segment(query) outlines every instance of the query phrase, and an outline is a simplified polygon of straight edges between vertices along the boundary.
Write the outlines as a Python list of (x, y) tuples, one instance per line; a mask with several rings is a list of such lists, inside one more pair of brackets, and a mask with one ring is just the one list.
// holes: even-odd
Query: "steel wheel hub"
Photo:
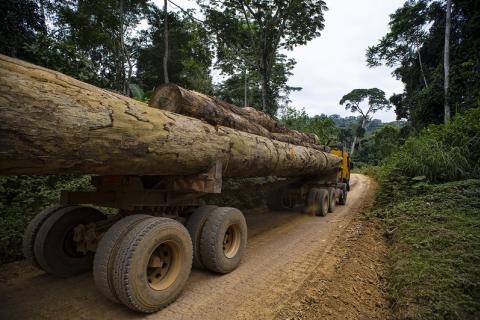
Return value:
[(167, 241), (161, 244), (155, 249), (150, 258), (147, 267), (147, 280), (150, 287), (155, 290), (163, 290), (169, 287), (175, 280), (178, 275), (180, 268), (180, 251), (178, 246), (175, 242)]

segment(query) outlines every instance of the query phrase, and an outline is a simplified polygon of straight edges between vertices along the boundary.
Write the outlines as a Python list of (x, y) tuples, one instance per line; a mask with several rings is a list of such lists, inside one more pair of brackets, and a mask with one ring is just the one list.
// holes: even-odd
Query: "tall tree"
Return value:
[(6, 0), (0, 2), (0, 10), (2, 17), (0, 20), (0, 53), (14, 57), (24, 59), (30, 59), (33, 57), (25, 47), (26, 44), (35, 42), (36, 36), (40, 33), (44, 33), (44, 17), (41, 12), (40, 7), (34, 0)]
[[(355, 89), (343, 96), (339, 103), (341, 105), (345, 105), (345, 109), (349, 110), (353, 113), (359, 113), (361, 117), (360, 131), (355, 134), (350, 151), (350, 154), (353, 156), (358, 137), (365, 128), (372, 114), (378, 111), (386, 108), (390, 108), (390, 105), (385, 96), (385, 92), (377, 88), (373, 88), (369, 89)], [(361, 103), (367, 100), (367, 105), (362, 107)]]
[(164, 55), (163, 60), (164, 78), (164, 82), (169, 84), (168, 67), (169, 49), (168, 34), (169, 36), (168, 25), (168, 13), (167, 8), (168, 0), (164, 0), (164, 9), (163, 13), (164, 25), (164, 33), (163, 31), (164, 39)]
[[(393, 96), (389, 99), (394, 106), (398, 119), (404, 118), (408, 119), (414, 128), (419, 129), (431, 123), (444, 123), (446, 114), (445, 105), (447, 103), (451, 113), (459, 112), (478, 105), (478, 92), (480, 92), (480, 27), (480, 8), (478, 1), (464, 0), (409, 0), (390, 16), (390, 30), (378, 43), (367, 50), (367, 64), (372, 67), (384, 63), (395, 68), (393, 75), (404, 83), (405, 87), (403, 92)], [(450, 36), (449, 47), (445, 46), (447, 11), (451, 11)], [(413, 43), (414, 39), (419, 39), (417, 53), (409, 48), (408, 43)], [(445, 56), (445, 49), (449, 50), (449, 62), (446, 69)], [(445, 94), (446, 77), (448, 84), (448, 94)], [(445, 72), (448, 67), (449, 76), (445, 77)]]
[(135, 67), (138, 40), (134, 35), (134, 30), (139, 24), (147, 7), (147, 0), (107, 0), (103, 1), (85, 0), (67, 1), (58, 1), (55, 22), (64, 38), (77, 48), (77, 50), (86, 54), (96, 66), (102, 76), (106, 78), (106, 85), (113, 89), (128, 95), (131, 81)]
[(445, 34), (444, 51), (444, 123), (448, 123), (450, 119), (450, 108), (448, 100), (449, 88), (449, 73), (450, 65), (449, 67), (450, 43), (451, 19), (451, 0), (446, 0), (447, 3), (446, 8)]
[[(168, 80), (183, 87), (206, 93), (212, 93), (212, 81), (210, 73), (210, 68), (212, 64), (213, 54), (210, 48), (209, 34), (202, 24), (190, 18), (187, 13), (176, 13), (170, 10), (167, 14), (168, 24), (168, 35), (169, 59), (167, 60)], [(164, 65), (160, 62), (165, 56), (166, 46), (165, 37), (164, 11), (152, 5), (146, 14), (148, 28), (142, 31), (139, 36), (141, 40), (137, 65), (136, 82), (147, 92), (152, 90), (160, 84), (166, 82)]]
[(410, 1), (405, 3), (405, 5), (390, 16), (391, 20), (389, 24), (390, 30), (380, 41), (378, 45), (374, 46), (370, 46), (367, 50), (367, 65), (370, 67), (380, 66), (381, 61), (385, 61), (386, 65), (392, 67), (397, 67), (403, 63), (415, 61), (415, 65), (418, 66), (425, 87), (428, 87), (428, 82), (423, 65), (421, 48), (426, 39), (429, 19), (429, 8), (427, 2), (423, 1), (414, 2)]
[[(221, 84), (217, 86), (215, 94), (224, 100), (239, 106), (244, 105), (252, 106), (257, 108), (262, 106), (262, 99), (261, 76), (257, 69), (252, 67), (244, 66), (244, 71), (236, 67), (241, 64), (238, 56), (229, 56), (223, 55), (217, 58), (216, 67), (220, 69), (222, 75), (226, 78)], [(295, 63), (294, 59), (288, 59), (284, 54), (279, 54), (272, 68), (272, 73), (270, 77), (270, 87), (274, 110), (278, 110), (286, 106), (289, 102), (289, 94), (294, 91), (299, 91), (301, 88), (290, 86), (287, 84), (289, 76), (291, 76)]]
[(276, 110), (271, 85), (272, 71), (278, 57), (279, 49), (291, 49), (296, 46), (305, 44), (314, 38), (319, 36), (324, 27), (324, 12), (327, 8), (325, 2), (320, 0), (269, 0), (265, 1), (251, 0), (228, 0), (224, 1), (216, 0), (209, 1), (199, 0), (206, 15), (208, 24), (217, 37), (217, 45), (219, 52), (233, 51), (229, 56), (235, 55), (241, 58), (241, 64), (237, 67), (242, 70), (246, 64), (251, 68), (259, 71), (260, 79), (262, 106), (262, 110), (272, 115), (276, 114)]

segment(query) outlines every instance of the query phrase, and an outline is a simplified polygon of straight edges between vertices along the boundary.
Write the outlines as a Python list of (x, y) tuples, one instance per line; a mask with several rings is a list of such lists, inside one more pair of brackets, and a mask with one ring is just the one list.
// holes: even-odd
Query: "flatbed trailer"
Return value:
[[(85, 84), (55, 72), (0, 55), (0, 140), (3, 146), (0, 152), (0, 175), (77, 173), (92, 174), (93, 192), (63, 191), (59, 204), (42, 211), (31, 222), (25, 232), (23, 246), (24, 255), (34, 265), (54, 276), (69, 277), (92, 269), (96, 286), (100, 292), (112, 301), (119, 302), (136, 311), (148, 313), (157, 311), (174, 301), (180, 293), (188, 279), (192, 266), (223, 274), (233, 271), (240, 264), (247, 242), (247, 225), (242, 212), (235, 208), (201, 204), (204, 195), (221, 193), (223, 176), (239, 177), (254, 175), (294, 176), (293, 181), (270, 193), (267, 200), (268, 207), (275, 210), (299, 209), (311, 215), (324, 216), (339, 204), (345, 204), (349, 187), (349, 160), (345, 151), (333, 149), (330, 153), (276, 141), (227, 128), (215, 128), (199, 120), (147, 107), (141, 103)], [(122, 139), (115, 150), (102, 150), (105, 137), (114, 142), (117, 136)], [(97, 207), (118, 208), (118, 215), (104, 215)], [(50, 83), (55, 89), (55, 95), (48, 96)], [(148, 143), (164, 148), (152, 151)], [(208, 152), (191, 156), (191, 152), (200, 152), (206, 147)], [(93, 118), (83, 119), (84, 113), (94, 114)], [(132, 123), (143, 129), (138, 131), (131, 128)], [(81, 160), (82, 154), (88, 154), (88, 160)], [(190, 138), (200, 145), (189, 143)], [(49, 123), (41, 122), (47, 116)]]

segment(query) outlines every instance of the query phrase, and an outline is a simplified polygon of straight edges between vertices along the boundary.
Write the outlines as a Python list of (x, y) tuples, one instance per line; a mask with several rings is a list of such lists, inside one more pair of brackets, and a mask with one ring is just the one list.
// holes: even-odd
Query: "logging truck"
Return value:
[[(335, 209), (335, 204), (345, 204), (349, 187), (350, 166), (347, 152), (342, 149), (332, 149), (320, 145), (316, 136), (284, 128), (268, 116), (252, 108), (239, 108), (205, 95), (172, 85), (159, 86), (148, 104), (80, 82), (60, 73), (0, 55), (0, 175), (88, 174), (92, 176), (92, 191), (63, 191), (59, 204), (46, 209), (34, 217), (25, 232), (23, 246), (24, 255), (32, 264), (54, 276), (69, 277), (92, 269), (96, 287), (107, 298), (137, 311), (148, 313), (157, 311), (174, 301), (184, 287), (193, 266), (221, 274), (232, 272), (240, 264), (247, 242), (247, 224), (241, 211), (236, 208), (202, 204), (202, 196), (222, 192), (222, 178), (271, 176), (286, 177), (288, 182), (269, 194), (265, 202), (271, 209), (280, 210), (299, 208), (311, 215), (324, 216)], [(100, 207), (119, 209), (116, 215), (104, 215)]]

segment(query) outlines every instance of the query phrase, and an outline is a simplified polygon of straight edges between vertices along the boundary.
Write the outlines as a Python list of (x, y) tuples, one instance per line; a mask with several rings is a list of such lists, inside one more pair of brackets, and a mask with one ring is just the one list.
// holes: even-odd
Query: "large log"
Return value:
[(317, 136), (313, 134), (305, 133), (282, 127), (276, 121), (266, 114), (253, 108), (249, 107), (241, 108), (210, 96), (201, 93), (186, 89), (174, 84), (162, 84), (156, 88), (149, 102), (149, 106), (197, 118), (205, 121), (213, 125), (219, 125), (259, 135), (276, 140), (315, 148), (323, 150), (324, 146), (319, 146), (319, 141)]
[(217, 160), (223, 161), (224, 176), (291, 176), (314, 175), (336, 168), (340, 163), (340, 158), (314, 149), (281, 142), (222, 126), (214, 126), (197, 119), (150, 107), (143, 103), (76, 80), (68, 76), (15, 59), (0, 55), (0, 175), (87, 174), (114, 175), (186, 175), (204, 172)]

